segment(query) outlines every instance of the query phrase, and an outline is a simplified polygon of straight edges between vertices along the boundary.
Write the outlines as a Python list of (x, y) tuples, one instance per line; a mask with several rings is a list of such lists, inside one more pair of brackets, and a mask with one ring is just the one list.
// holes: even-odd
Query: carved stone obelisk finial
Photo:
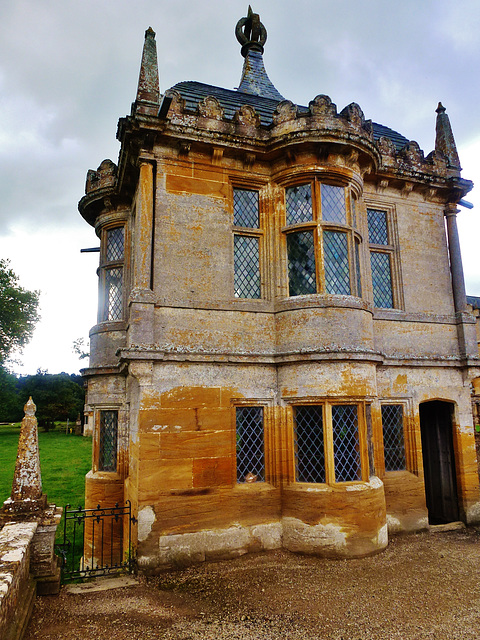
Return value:
[(16, 463), (10, 498), (4, 502), (4, 510), (8, 512), (21, 513), (45, 510), (47, 503), (47, 496), (42, 491), (42, 486), (38, 444), (37, 421), (35, 416), (36, 408), (31, 396), (24, 407), (25, 415), (22, 421), (18, 447)]
[(435, 150), (447, 158), (449, 165), (460, 170), (460, 162), (452, 129), (445, 107), (444, 107), (440, 101), (436, 110), (437, 115), (436, 126), (436, 133)]

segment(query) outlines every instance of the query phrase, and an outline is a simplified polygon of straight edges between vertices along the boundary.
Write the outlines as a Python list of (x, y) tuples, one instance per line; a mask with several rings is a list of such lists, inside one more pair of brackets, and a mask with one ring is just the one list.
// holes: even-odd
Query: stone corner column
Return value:
[(460, 245), (456, 217), (458, 211), (456, 203), (448, 203), (445, 208), (444, 213), (446, 219), (447, 231), (448, 247), (450, 259), (450, 266), (455, 310), (458, 314), (466, 312), (466, 293)]

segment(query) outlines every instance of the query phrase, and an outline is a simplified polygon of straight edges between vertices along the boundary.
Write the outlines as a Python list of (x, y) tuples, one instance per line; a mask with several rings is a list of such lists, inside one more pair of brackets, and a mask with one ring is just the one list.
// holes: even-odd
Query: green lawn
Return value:
[[(68, 502), (73, 507), (84, 506), (85, 484), (85, 475), (91, 467), (91, 451), (92, 445), (91, 438), (65, 434), (65, 425), (58, 422), (55, 430), (47, 432), (39, 429), (39, 444), (43, 491), (47, 494), (49, 502), (64, 507)], [(20, 430), (20, 425), (0, 425), (0, 505), (10, 496)]]

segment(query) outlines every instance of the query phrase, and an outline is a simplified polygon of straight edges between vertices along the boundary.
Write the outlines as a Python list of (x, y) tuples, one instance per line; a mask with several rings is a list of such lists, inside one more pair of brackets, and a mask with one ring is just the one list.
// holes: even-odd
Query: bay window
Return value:
[(103, 298), (100, 305), (100, 321), (114, 321), (123, 319), (123, 274), (125, 241), (124, 234), (124, 226), (106, 229), (104, 235), (101, 270)]
[[(361, 450), (365, 448), (365, 426), (363, 405), (323, 402), (325, 403), (294, 406), (294, 430), (295, 481), (311, 483), (333, 483), (362, 480), (364, 475), (368, 478), (368, 469), (362, 470), (362, 461)], [(364, 467), (369, 466), (365, 458)]]
[(358, 245), (360, 238), (354, 229), (355, 221), (353, 206), (353, 199), (348, 188), (341, 186), (314, 181), (285, 188), (286, 226), (282, 229), (286, 236), (288, 271), (288, 291), (290, 296), (318, 293), (361, 296), (361, 282)]

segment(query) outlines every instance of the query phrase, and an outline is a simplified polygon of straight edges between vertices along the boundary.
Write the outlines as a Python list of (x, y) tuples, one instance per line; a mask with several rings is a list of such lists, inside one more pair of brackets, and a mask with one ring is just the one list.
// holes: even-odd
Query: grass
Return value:
[[(67, 503), (75, 507), (84, 506), (85, 496), (85, 475), (91, 467), (91, 438), (65, 434), (65, 423), (56, 423), (56, 428), (48, 432), (39, 430), (39, 448), (43, 490), (48, 496), (48, 502), (64, 507)], [(17, 452), (20, 429), (20, 423), (12, 425), (0, 425), (0, 505), (10, 496)]]

